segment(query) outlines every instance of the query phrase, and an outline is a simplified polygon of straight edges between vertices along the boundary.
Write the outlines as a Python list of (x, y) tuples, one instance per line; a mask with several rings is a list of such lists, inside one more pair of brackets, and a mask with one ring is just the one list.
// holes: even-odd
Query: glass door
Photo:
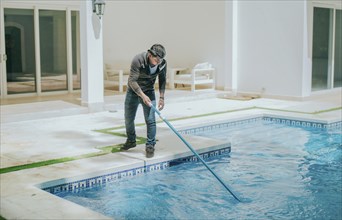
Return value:
[(334, 58), (334, 73), (333, 84), (334, 88), (338, 87), (342, 87), (342, 10), (336, 10), (336, 13), (335, 18), (336, 16), (335, 23), (335, 44), (334, 51), (335, 49)]
[(312, 61), (312, 91), (316, 91), (320, 90), (336, 88), (337, 87), (341, 87), (341, 77), (342, 79), (341, 64), (341, 10), (329, 8), (314, 7), (313, 30), (313, 50)]
[(41, 86), (42, 92), (48, 91), (52, 91), (67, 90), (67, 52), (66, 45), (67, 47), (66, 36), (66, 11), (44, 10), (39, 10), (39, 26), (40, 32), (39, 32), (41, 72)]
[(0, 78), (1, 84), (1, 97), (8, 95), (28, 93), (39, 94), (46, 92), (63, 91), (70, 92), (81, 89), (80, 62), (80, 26), (79, 11), (64, 10), (36, 9), (28, 9), (4, 8), (3, 20), (4, 22), (4, 27), (1, 31), (4, 39), (3, 59), (1, 65), (4, 65)]
[(7, 84), (7, 94), (28, 93), (36, 92), (36, 67), (35, 52), (34, 29), (34, 11), (30, 9), (4, 9), (5, 36), (6, 66), (6, 77), (5, 77)]

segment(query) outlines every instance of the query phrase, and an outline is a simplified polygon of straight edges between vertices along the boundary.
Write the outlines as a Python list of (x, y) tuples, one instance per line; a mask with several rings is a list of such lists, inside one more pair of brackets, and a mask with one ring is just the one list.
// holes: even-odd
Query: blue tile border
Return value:
[[(194, 162), (199, 159), (195, 156), (189, 156), (173, 160), (165, 161), (158, 163), (142, 166), (131, 169), (119, 171), (103, 175), (71, 182), (56, 185), (47, 187), (40, 187), (41, 189), (53, 194), (56, 194), (62, 192), (76, 192), (92, 187), (96, 187), (104, 185), (108, 183), (113, 182), (120, 179), (125, 178), (141, 175), (145, 173), (157, 171), (166, 169), (169, 167), (177, 165), (182, 163), (189, 162)], [(222, 155), (231, 152), (231, 146), (226, 144), (221, 145), (222, 148), (202, 153), (199, 154), (204, 160)]]
[(271, 122), (279, 124), (283, 124), (289, 126), (293, 126), (307, 128), (317, 128), (328, 129), (341, 128), (342, 124), (342, 121), (339, 121), (331, 123), (316, 122), (310, 121), (301, 120), (293, 119), (277, 118), (275, 117), (265, 116), (264, 115), (263, 120), (267, 122)]
[[(201, 157), (202, 155), (202, 159), (206, 160), (212, 158), (216, 157), (221, 155), (228, 154), (231, 152), (231, 147), (227, 147), (225, 148), (220, 149), (213, 151), (211, 151), (200, 154)], [(170, 167), (173, 166), (184, 163), (191, 162), (197, 162), (200, 160), (195, 156), (187, 156), (189, 157), (185, 157), (177, 159), (170, 161)]]
[(270, 122), (278, 124), (282, 124), (288, 126), (293, 126), (307, 128), (335, 129), (340, 128), (342, 127), (342, 121), (332, 122), (334, 123), (316, 122), (306, 120), (292, 119), (281, 118), (270, 116), (260, 116), (258, 117), (240, 120), (232, 121), (216, 124), (193, 128), (181, 130), (178, 132), (181, 134), (191, 135), (195, 135), (202, 132), (210, 131), (223, 128), (233, 127), (241, 125), (259, 122)]

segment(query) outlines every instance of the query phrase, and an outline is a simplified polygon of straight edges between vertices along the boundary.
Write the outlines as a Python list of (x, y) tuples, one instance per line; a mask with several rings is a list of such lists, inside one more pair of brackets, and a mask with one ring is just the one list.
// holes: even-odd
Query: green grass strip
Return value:
[[(0, 174), (12, 172), (27, 169), (35, 168), (45, 166), (62, 163), (78, 160), (88, 158), (106, 155), (106, 154), (120, 152), (120, 149), (123, 144), (116, 144), (118, 145), (111, 146), (107, 146), (99, 148), (97, 148), (101, 151), (85, 154), (84, 154), (72, 157), (67, 157), (37, 162), (26, 164), (15, 166), (3, 168), (0, 169)], [(137, 137), (137, 144), (142, 144), (146, 142), (146, 138), (141, 137)], [(118, 133), (119, 134), (125, 136), (125, 135)]]
[[(202, 114), (191, 116), (187, 116), (173, 119), (169, 119), (169, 121), (177, 121), (181, 120), (197, 118), (210, 116), (222, 114), (235, 112), (242, 111), (251, 110), (257, 108), (254, 106), (252, 107), (243, 108), (230, 110), (225, 111), (215, 112), (210, 113)], [(162, 122), (161, 120), (160, 122)]]
[(318, 114), (325, 113), (333, 111), (342, 110), (342, 107), (337, 107), (335, 108), (328, 109), (326, 110), (316, 111), (311, 114)]
[(87, 154), (85, 154), (73, 157), (67, 157), (49, 160), (37, 162), (21, 165), (3, 168), (0, 169), (0, 174), (17, 171), (25, 169), (28, 169), (40, 167), (50, 165), (67, 162), (81, 159), (86, 158), (103, 155), (107, 153), (102, 152)]
[(292, 113), (307, 114), (313, 115), (318, 114), (329, 112), (333, 111), (340, 110), (342, 109), (342, 107), (338, 107), (324, 110), (318, 111), (309, 112), (299, 111), (290, 110), (280, 109), (271, 108), (259, 107), (255, 107), (255, 108), (263, 110), (267, 110), (276, 111)]
[[(258, 107), (252, 106), (254, 107), (250, 107), (238, 109), (224, 111), (202, 114), (191, 116), (179, 117), (181, 118), (168, 119), (168, 121), (177, 121), (181, 120), (197, 118), (210, 116), (222, 114), (227, 113), (235, 112), (240, 111), (251, 110), (256, 108)], [(113, 130), (116, 130), (121, 129), (126, 127), (124, 126), (119, 126), (117, 127), (113, 127), (104, 129), (94, 130), (94, 131), (102, 133), (120, 136), (126, 136), (125, 134), (113, 132)], [(145, 123), (138, 123), (140, 124), (136, 124), (136, 126), (145, 126)], [(159, 123), (163, 123), (162, 119), (156, 122)]]
[(0, 174), (17, 171), (19, 170), (35, 168), (50, 165), (61, 163), (63, 163), (77, 160), (82, 159), (100, 156), (108, 154), (114, 152), (119, 152), (121, 144), (113, 146), (111, 146), (101, 147), (99, 152), (84, 154), (72, 157), (67, 157), (37, 162), (26, 164), (15, 166), (3, 168), (0, 169)]
[[(124, 124), (123, 126), (114, 127), (102, 129), (94, 130), (94, 131), (102, 133), (111, 134), (117, 135), (118, 134), (120, 136), (125, 136), (126, 138), (126, 135), (121, 133), (119, 133), (109, 132), (112, 130), (116, 130), (125, 128)], [(138, 123), (140, 124), (136, 124), (136, 126), (142, 126), (146, 124), (144, 123)]]

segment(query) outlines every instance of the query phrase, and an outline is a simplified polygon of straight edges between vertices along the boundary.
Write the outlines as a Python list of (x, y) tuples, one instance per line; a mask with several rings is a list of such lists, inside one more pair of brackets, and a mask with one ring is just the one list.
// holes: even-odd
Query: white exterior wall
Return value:
[(106, 1), (105, 15), (103, 19), (104, 47), (104, 62), (112, 64), (114, 67), (119, 68), (129, 69), (132, 58), (138, 53), (145, 51), (155, 43), (160, 43), (165, 46), (167, 54), (168, 68), (175, 67), (192, 67), (196, 64), (202, 62), (211, 62), (216, 69), (218, 74), (216, 81), (217, 88), (223, 88), (225, 81), (225, 38), (225, 2), (223, 1), (119, 1)]
[(307, 48), (307, 35), (303, 33), (308, 30), (304, 23), (304, 17), (306, 9), (306, 3), (303, 1), (239, 1), (238, 8), (238, 92), (256, 93), (260, 93), (264, 95), (280, 96), (301, 97), (305, 95), (302, 89), (303, 85), (311, 82), (303, 82), (304, 76), (309, 72), (303, 73), (303, 69), (308, 69), (303, 67), (303, 57)]
[(167, 52), (168, 67), (191, 67), (200, 62), (211, 62), (217, 70), (216, 89), (232, 90), (241, 93), (262, 93), (263, 95), (301, 97), (310, 95), (311, 83), (311, 67), (308, 50), (309, 50), (306, 19), (306, 1), (184, 1), (164, 1), (143, 2), (107, 1), (104, 22), (104, 62), (109, 63), (117, 68), (129, 69), (131, 60), (135, 54), (144, 51), (154, 43), (160, 43), (165, 45)]

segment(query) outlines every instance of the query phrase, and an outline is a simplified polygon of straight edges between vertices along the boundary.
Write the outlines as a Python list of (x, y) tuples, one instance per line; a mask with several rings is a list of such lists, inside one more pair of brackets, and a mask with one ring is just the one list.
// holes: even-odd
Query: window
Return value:
[[(31, 93), (37, 93), (57, 91), (68, 91), (68, 92), (81, 89), (80, 64), (80, 30), (79, 11), (75, 10), (66, 10), (62, 8), (34, 10), (32, 6), (30, 9), (8, 8), (4, 8), (4, 26), (0, 31), (4, 31), (4, 42), (5, 62), (2, 62), (0, 66), (4, 65), (5, 72), (0, 76), (1, 92), (1, 97), (14, 94)], [(34, 16), (36, 12), (39, 16)]]
[(337, 87), (341, 87), (342, 83), (341, 52), (341, 35), (342, 29), (341, 24), (341, 10), (337, 9), (317, 7), (314, 7), (313, 16), (313, 32), (312, 77), (312, 91), (316, 91), (320, 90), (336, 88)]
[(4, 9), (5, 33), (5, 46), (7, 59), (6, 64), (7, 94), (28, 93), (36, 92), (36, 67), (35, 52), (34, 29), (34, 11), (31, 9)]

